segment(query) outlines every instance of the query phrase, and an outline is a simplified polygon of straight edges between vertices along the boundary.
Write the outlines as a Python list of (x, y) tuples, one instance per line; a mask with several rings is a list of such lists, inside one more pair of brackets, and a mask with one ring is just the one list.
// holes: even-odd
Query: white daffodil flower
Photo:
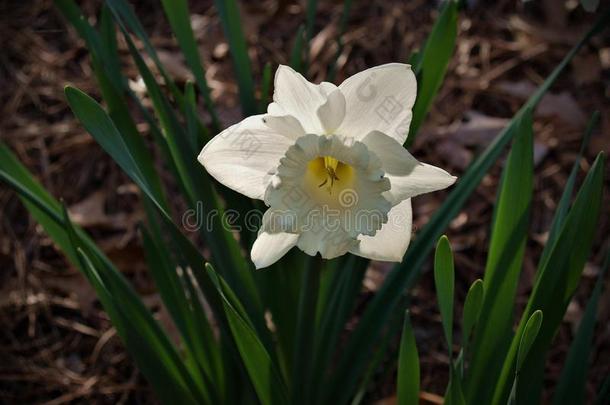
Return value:
[(334, 258), (348, 252), (371, 259), (400, 262), (410, 242), (412, 222), (411, 198), (420, 194), (445, 189), (457, 179), (441, 169), (418, 161), (402, 146), (407, 137), (417, 90), (416, 79), (409, 65), (392, 63), (365, 70), (347, 79), (339, 86), (326, 82), (315, 85), (287, 66), (279, 66), (275, 76), (273, 101), (268, 107), (267, 114), (251, 116), (225, 130), (214, 138), (203, 148), (198, 159), (212, 176), (225, 185), (251, 198), (263, 200), (269, 208), (263, 217), (262, 225), (251, 251), (251, 258), (257, 268), (267, 267), (277, 261), (293, 247), (297, 246), (309, 255), (320, 253), (323, 258)]

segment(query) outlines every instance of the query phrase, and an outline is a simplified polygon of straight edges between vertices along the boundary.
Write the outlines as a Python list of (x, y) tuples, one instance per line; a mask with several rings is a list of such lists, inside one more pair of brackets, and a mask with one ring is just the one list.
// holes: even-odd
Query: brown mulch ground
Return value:
[[(59, 15), (49, 0), (0, 1), (0, 135), (54, 196), (64, 198), (76, 220), (86, 228), (130, 279), (152, 308), (158, 309), (161, 303), (145, 270), (135, 228), (141, 216), (136, 189), (74, 119), (63, 97), (63, 85), (70, 83), (91, 94), (98, 94), (83, 43)], [(151, 391), (124, 350), (88, 284), (65, 260), (7, 187), (0, 185), (0, 398), (0, 403), (150, 403)], [(544, 1), (533, 4), (504, 0), (493, 6), (475, 6), (461, 15), (458, 45), (446, 80), (412, 152), (415, 156), (459, 175), (551, 71), (594, 19), (580, 8), (577, 1)], [(595, 133), (580, 175), (581, 180), (598, 150), (610, 151), (610, 39), (607, 34), (584, 48), (539, 107), (535, 115), (536, 173), (530, 236), (517, 302), (520, 309), (526, 302), (544, 240), (590, 113), (597, 108), (602, 114), (601, 128)], [(338, 81), (371, 65), (404, 60), (424, 40), (436, 14), (429, 1), (354, 2), (339, 63)], [(486, 178), (447, 231), (456, 252), (458, 302), (462, 303), (469, 284), (482, 275), (499, 172), (498, 166)], [(253, 66), (258, 78), (265, 62), (287, 63), (295, 32), (304, 19), (303, 2), (267, 1), (242, 8)], [(432, 280), (428, 271), (413, 291), (412, 313), (422, 359), (422, 385), (427, 403), (437, 403), (447, 380), (447, 361)], [(227, 48), (218, 19), (208, 0), (192, 4), (192, 19), (213, 92), (225, 124), (238, 120), (237, 93)], [(550, 388), (558, 377), (570, 342), (609, 245), (610, 225), (607, 208), (601, 219), (594, 250), (549, 358), (546, 377)], [(327, 63), (335, 56), (335, 41), (342, 9), (340, 2), (320, 1), (308, 77), (319, 82), (325, 77)], [(157, 2), (138, 1), (135, 8), (169, 70), (179, 82), (190, 77)], [(610, 294), (606, 294), (601, 304), (588, 392), (590, 397), (603, 377), (610, 372)], [(419, 230), (442, 200), (443, 192), (415, 199), (415, 226)], [(379, 373), (370, 400), (393, 396), (393, 377)], [(386, 268), (377, 265), (366, 278), (366, 295), (377, 288)], [(86, 1), (83, 8), (92, 19), (98, 12), (96, 1)], [(137, 87), (136, 71), (125, 57), (125, 68)], [(604, 207), (609, 207), (610, 195), (606, 190)]]

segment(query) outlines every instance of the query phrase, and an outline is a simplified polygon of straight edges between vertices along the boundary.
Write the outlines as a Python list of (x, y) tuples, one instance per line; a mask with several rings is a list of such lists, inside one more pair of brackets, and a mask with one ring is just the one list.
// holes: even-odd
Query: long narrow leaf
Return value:
[(422, 51), (418, 55), (418, 64), (414, 66), (414, 71), (418, 77), (418, 95), (413, 110), (413, 116), (407, 141), (407, 146), (411, 145), (443, 81), (449, 61), (454, 51), (457, 33), (458, 1), (452, 0), (446, 0), (444, 4)]
[(239, 94), (243, 115), (252, 115), (257, 113), (257, 107), (254, 90), (254, 84), (250, 61), (248, 54), (246, 41), (242, 29), (242, 24), (236, 0), (215, 0), (215, 5), (218, 11), (229, 46), (237, 79), (239, 90)]
[(485, 296), (477, 330), (472, 346), (472, 359), (467, 381), (467, 396), (470, 402), (487, 403), (493, 393), (493, 382), (497, 380), (512, 334), (515, 295), (523, 261), (529, 221), (529, 214), (533, 190), (533, 135), (531, 110), (527, 110), (518, 122), (517, 133), (503, 172), (500, 190), (494, 212), (494, 220), (484, 277)]
[(455, 277), (454, 272), (453, 254), (448, 240), (446, 236), (442, 236), (437, 243), (434, 266), (434, 278), (444, 332), (450, 358), (452, 357), (453, 327), (453, 311), (454, 289), (454, 281)]
[(419, 358), (415, 338), (408, 311), (405, 314), (398, 364), (397, 391), (397, 403), (400, 405), (417, 405), (419, 402), (419, 389), (420, 379)]
[(589, 364), (599, 300), (601, 295), (605, 276), (610, 266), (610, 250), (606, 257), (603, 267), (598, 276), (597, 281), (586, 308), (574, 340), (571, 346), (564, 364), (561, 376), (557, 384), (553, 401), (553, 405), (576, 405), (585, 403), (585, 392), (587, 377), (587, 368)]
[(191, 26), (187, 0), (162, 0), (164, 9), (176, 38), (188, 64), (192, 71), (198, 86), (212, 119), (212, 126), (215, 132), (219, 132), (220, 125), (216, 111), (210, 95), (210, 90), (205, 75), (197, 45)]
[(209, 264), (207, 270), (210, 277), (215, 283), (219, 293), (222, 298), (223, 304), (232, 333), (233, 337), (238, 348), (245, 366), (262, 404), (281, 404), (288, 403), (288, 396), (285, 384), (277, 367), (253, 328), (251, 321), (244, 317), (245, 313), (234, 305), (238, 302), (234, 293), (230, 291), (228, 285), (222, 281)]

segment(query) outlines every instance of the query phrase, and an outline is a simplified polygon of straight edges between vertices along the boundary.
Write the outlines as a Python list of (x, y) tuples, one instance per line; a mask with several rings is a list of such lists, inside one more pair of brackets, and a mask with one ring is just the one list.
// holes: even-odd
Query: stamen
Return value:
[(329, 156), (324, 156), (323, 161), (324, 159), (325, 170), (328, 176), (318, 187), (322, 187), (328, 183), (330, 178), (330, 184), (327, 188), (328, 193), (332, 195), (332, 188), (334, 185), (335, 180), (339, 181), (340, 180), (337, 175), (336, 171), (340, 163), (337, 159)]

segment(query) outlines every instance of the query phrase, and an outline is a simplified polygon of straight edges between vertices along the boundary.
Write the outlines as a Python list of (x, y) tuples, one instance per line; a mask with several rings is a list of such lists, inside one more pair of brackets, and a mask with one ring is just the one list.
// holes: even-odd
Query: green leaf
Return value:
[[(322, 313), (320, 321), (320, 332), (317, 339), (316, 348), (316, 357), (314, 361), (314, 370), (320, 370), (318, 378), (323, 382), (327, 372), (331, 367), (332, 356), (339, 342), (340, 335), (343, 330), (351, 312), (362, 289), (362, 284), (368, 265), (369, 261), (350, 254), (335, 271), (329, 286), (326, 299), (323, 295), (320, 299), (326, 304), (322, 306)], [(333, 384), (321, 382), (313, 389), (317, 390), (316, 398), (318, 403), (333, 390)]]
[(80, 245), (77, 249), (82, 265), (82, 270), (94, 287), (101, 302), (131, 355), (134, 357), (139, 369), (150, 382), (151, 386), (162, 402), (169, 403), (176, 401), (180, 403), (195, 404), (201, 401), (210, 401), (204, 394), (198, 392), (193, 379), (188, 373), (177, 352), (144, 305), (126, 283), (119, 275), (118, 271), (100, 268), (93, 264), (94, 259), (86, 254)]
[[(222, 366), (218, 344), (215, 339), (213, 331), (203, 309), (203, 304), (199, 298), (203, 293), (192, 283), (192, 277), (188, 268), (182, 269), (172, 260), (172, 256), (160, 235), (154, 236), (143, 226), (141, 232), (149, 269), (155, 281), (155, 284), (172, 319), (178, 328), (186, 345), (188, 355), (195, 363), (193, 372), (198, 374), (197, 381), (204, 385), (206, 393), (212, 402), (218, 402), (220, 395), (217, 389), (222, 386)], [(180, 270), (181, 276), (177, 275)]]
[(247, 116), (257, 114), (257, 107), (254, 90), (254, 85), (246, 41), (242, 29), (242, 24), (236, 0), (215, 0), (214, 2), (219, 14), (227, 40), (228, 40), (239, 89), (239, 95), (243, 114)]
[(295, 36), (293, 47), (290, 56), (290, 65), (295, 71), (303, 73), (303, 67), (304, 63), (303, 60), (303, 46), (305, 39), (305, 27), (302, 25), (299, 27)]
[(75, 88), (69, 86), (65, 88), (65, 92), (69, 105), (76, 116), (86, 129), (96, 140), (102, 147), (128, 175), (148, 196), (158, 207), (162, 213), (169, 217), (163, 206), (156, 197), (126, 144), (113, 123), (105, 112), (97, 102), (81, 91)]
[(590, 360), (597, 311), (600, 297), (602, 293), (604, 278), (610, 266), (610, 250), (607, 255), (602, 269), (599, 274), (597, 281), (586, 308), (574, 340), (570, 347), (561, 375), (556, 387), (553, 401), (553, 405), (576, 405), (585, 403), (585, 391), (587, 379), (587, 371)]
[(316, 16), (317, 6), (318, 0), (307, 0), (306, 15), (306, 23), (305, 34), (306, 42), (304, 60), (304, 64), (303, 73), (306, 73), (309, 66), (309, 53), (311, 41), (313, 39), (314, 27)]
[(331, 63), (327, 77), (327, 81), (331, 83), (335, 81), (337, 70), (337, 63), (343, 51), (344, 46), (343, 41), (343, 36), (345, 32), (347, 25), (351, 9), (352, 4), (352, 0), (345, 0), (343, 4), (343, 10), (339, 24), (339, 32), (337, 36), (337, 50), (333, 59)]
[(594, 35), (606, 27), (610, 14), (606, 12), (563, 59), (545, 81), (530, 98), (509, 124), (474, 162), (454, 187), (441, 206), (411, 244), (402, 262), (389, 273), (380, 289), (364, 311), (360, 321), (346, 343), (342, 354), (336, 364), (331, 386), (343, 388), (325, 397), (325, 403), (345, 403), (351, 395), (359, 377), (368, 363), (374, 345), (381, 335), (383, 327), (400, 301), (404, 291), (412, 286), (436, 241), (455, 216), (459, 213), (463, 206), (484, 176), (501, 154), (516, 133), (517, 124), (524, 111), (528, 110), (535, 106), (580, 49)]
[(537, 309), (530, 317), (526, 323), (519, 342), (517, 358), (517, 365), (515, 370), (515, 374), (511, 391), (507, 404), (516, 405), (516, 395), (519, 377), (522, 366), (539, 332), (543, 318), (543, 312)]
[(419, 404), (419, 392), (420, 376), (419, 359), (416, 342), (408, 311), (405, 313), (402, 337), (400, 344), (400, 349), (398, 363), (397, 392), (397, 403), (400, 405), (415, 405)]
[(446, 405), (465, 405), (466, 403), (463, 391), (461, 378), (460, 373), (457, 369), (457, 364), (450, 364), (450, 380), (448, 385), (444, 403)]
[(548, 259), (539, 270), (540, 274), (535, 284), (515, 337), (512, 342), (495, 389), (493, 404), (503, 404), (508, 397), (519, 344), (517, 337), (521, 335), (526, 321), (536, 309), (543, 310), (545, 321), (523, 367), (520, 383), (517, 392), (517, 403), (522, 404), (537, 403), (541, 393), (544, 362), (547, 351), (563, 317), (568, 304), (574, 292), (588, 256), (590, 252), (601, 208), (601, 201), (603, 186), (604, 156), (599, 154), (583, 183), (568, 214)]
[(418, 58), (418, 64), (413, 67), (414, 72), (418, 78), (418, 95), (413, 110), (413, 116), (410, 128), (410, 134), (406, 142), (406, 146), (411, 145), (444, 79), (448, 64), (454, 51), (457, 33), (458, 9), (458, 2), (454, 0), (446, 0), (443, 5), (439, 15)]
[(314, 374), (313, 363), (314, 347), (316, 331), (316, 308), (318, 300), (318, 294), (320, 278), (321, 262), (317, 257), (309, 257), (309, 265), (303, 274), (303, 280), (301, 287), (298, 310), (293, 359), (292, 381), (292, 404), (307, 404), (311, 403), (313, 372)]
[(478, 321), (484, 296), (484, 287), (482, 279), (477, 279), (471, 286), (468, 291), (465, 301), (463, 310), (462, 331), (462, 345), (464, 353), (467, 354), (470, 337), (474, 328)]
[(116, 21), (123, 30), (130, 28), (142, 43), (146, 52), (149, 56), (162, 76), (166, 86), (169, 88), (172, 94), (179, 104), (182, 102), (182, 94), (174, 82), (170, 77), (160, 60), (142, 25), (133, 10), (131, 5), (125, 0), (105, 0), (107, 5), (112, 11)]
[(442, 236), (437, 243), (434, 265), (434, 278), (445, 337), (448, 348), (450, 358), (452, 357), (453, 311), (454, 287), (454, 267), (453, 256), (449, 241), (446, 236)]
[(211, 265), (206, 264), (208, 275), (214, 282), (221, 297), (231, 331), (245, 367), (253, 384), (261, 404), (281, 404), (288, 403), (288, 396), (286, 387), (278, 368), (257, 335), (243, 308), (235, 307), (239, 302), (229, 287), (214, 270)]
[(196, 41), (191, 26), (187, 0), (162, 0), (163, 6), (173, 31), (176, 36), (179, 45), (190, 68), (193, 73), (199, 89), (204, 99), (207, 108), (212, 118), (212, 126), (215, 132), (219, 132), (220, 126), (216, 110), (210, 95), (210, 90), (206, 79), (204, 70)]
[(484, 277), (484, 287), (485, 295), (477, 329), (472, 346), (472, 359), (467, 381), (467, 396), (470, 401), (476, 403), (487, 403), (493, 394), (493, 384), (497, 379), (502, 367), (504, 357), (509, 347), (512, 334), (515, 295), (521, 271), (528, 231), (530, 208), (533, 190), (533, 135), (531, 110), (527, 110), (521, 117), (517, 124), (517, 133), (503, 171), (497, 202), (494, 209), (492, 231)]
[(594, 405), (606, 405), (610, 400), (610, 375), (607, 375), (604, 380), (600, 385)]
[[(30, 213), (65, 254), (72, 264), (77, 265), (78, 259), (75, 253), (70, 247), (71, 245), (66, 232), (58, 216), (61, 211), (61, 206), (44, 188), (21, 163), (3, 142), (0, 141), (0, 179), (18, 191), (20, 199)], [(37, 199), (40, 204), (33, 204), (30, 200)], [(31, 194), (30, 198), (23, 197)]]
[(520, 372), (523, 364), (537, 336), (542, 324), (543, 314), (541, 310), (535, 310), (526, 323), (520, 341), (518, 348), (516, 372), (518, 375)]
[(577, 176), (580, 170), (581, 161), (588, 147), (593, 131), (598, 125), (600, 116), (599, 111), (595, 111), (589, 121), (582, 140), (580, 150), (574, 162), (563, 192), (555, 213), (546, 244), (541, 255), (539, 267), (543, 267), (564, 223), (569, 209)]

